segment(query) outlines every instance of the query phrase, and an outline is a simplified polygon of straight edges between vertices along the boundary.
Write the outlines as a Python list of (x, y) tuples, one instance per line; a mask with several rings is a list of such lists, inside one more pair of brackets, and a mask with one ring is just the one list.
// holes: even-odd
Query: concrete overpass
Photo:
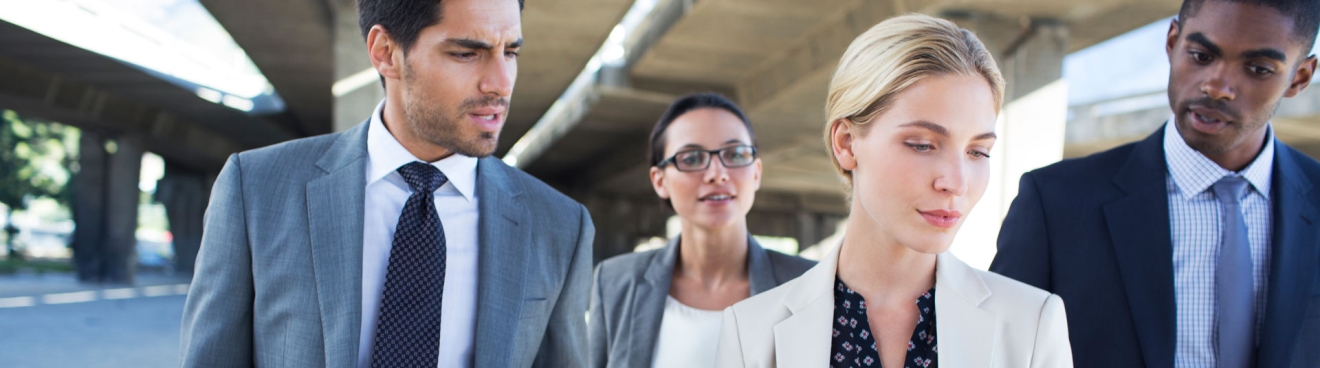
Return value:
[[(766, 169), (763, 186), (750, 219), (753, 233), (794, 238), (804, 246), (829, 237), (847, 209), (820, 139), (826, 83), (839, 56), (855, 36), (889, 16), (917, 11), (949, 18), (976, 32), (990, 46), (1009, 82), (1009, 105), (1001, 122), (1000, 159), (991, 202), (1011, 200), (1019, 172), (1062, 158), (1066, 97), (1060, 96), (1061, 65), (1064, 55), (1177, 12), (1178, 0), (695, 0), (560, 0), (528, 1), (522, 19), (526, 41), (514, 101), (497, 153), (588, 205), (598, 228), (597, 259), (628, 251), (644, 238), (663, 235), (666, 217), (645, 181), (644, 138), (661, 111), (675, 97), (689, 92), (716, 91), (732, 97), (746, 109), (758, 130)], [(77, 209), (80, 253), (96, 258), (85, 262), (123, 270), (89, 276), (90, 280), (131, 281), (131, 267), (126, 264), (135, 215), (137, 162), (142, 151), (158, 152), (170, 165), (162, 189), (175, 199), (167, 202), (181, 261), (186, 263), (200, 235), (200, 218), (212, 179), (227, 154), (290, 139), (346, 129), (364, 120), (382, 95), (366, 57), (352, 0), (198, 0), (243, 48), (288, 106), (279, 114), (255, 116), (217, 105), (145, 71), (0, 21), (0, 107), (85, 128)], [(636, 19), (615, 38), (622, 53), (596, 70), (584, 71), (627, 13), (636, 6)], [(996, 204), (973, 218), (994, 224), (1006, 207)], [(1040, 134), (1056, 137), (1057, 145), (1030, 145)], [(108, 138), (118, 142), (116, 153), (100, 149)]]

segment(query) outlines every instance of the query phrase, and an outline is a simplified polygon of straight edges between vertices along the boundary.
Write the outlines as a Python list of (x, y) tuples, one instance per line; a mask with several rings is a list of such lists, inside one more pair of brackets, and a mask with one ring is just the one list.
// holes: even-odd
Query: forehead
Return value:
[(521, 12), (517, 0), (442, 0), (441, 5), (441, 21), (423, 30), (423, 33), (428, 33), (450, 37), (459, 37), (485, 41), (506, 40), (511, 41), (521, 37)]
[(742, 143), (750, 144), (750, 135), (744, 123), (734, 114), (726, 110), (714, 108), (699, 108), (686, 112), (675, 119), (665, 131), (667, 152), (677, 151), (679, 147), (691, 144), (713, 149), (720, 146), (731, 140), (736, 140)]
[(948, 129), (952, 137), (974, 136), (994, 131), (997, 116), (994, 95), (985, 77), (962, 75), (942, 75), (926, 77), (901, 92), (894, 100), (892, 106), (877, 119), (875, 128), (883, 127), (887, 130), (916, 121), (925, 121), (941, 125)]
[(1300, 49), (1304, 52), (1310, 52), (1310, 45), (1301, 46), (1302, 40), (1294, 34), (1294, 18), (1272, 7), (1228, 1), (1204, 0), (1198, 9), (1181, 22), (1181, 37), (1185, 40), (1187, 36), (1193, 33), (1200, 33), (1226, 51), (1231, 50), (1251, 50), (1269, 48), (1285, 51), (1290, 55), (1297, 55), (1293, 51)]

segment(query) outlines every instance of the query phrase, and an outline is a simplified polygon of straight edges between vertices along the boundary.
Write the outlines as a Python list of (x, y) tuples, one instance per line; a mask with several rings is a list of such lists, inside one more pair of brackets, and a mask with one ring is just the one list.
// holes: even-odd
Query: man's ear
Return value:
[(374, 67), (383, 78), (397, 80), (402, 78), (402, 51), (382, 25), (374, 25), (369, 31), (366, 39), (369, 58)]
[(1180, 34), (1180, 19), (1176, 16), (1171, 22), (1166, 38), (1166, 54), (1168, 57), (1170, 62), (1172, 62), (1173, 52)]
[(1298, 64), (1298, 68), (1294, 71), (1292, 80), (1287, 91), (1284, 96), (1289, 98), (1294, 97), (1302, 92), (1309, 86), (1317, 68), (1317, 56), (1311, 55)]

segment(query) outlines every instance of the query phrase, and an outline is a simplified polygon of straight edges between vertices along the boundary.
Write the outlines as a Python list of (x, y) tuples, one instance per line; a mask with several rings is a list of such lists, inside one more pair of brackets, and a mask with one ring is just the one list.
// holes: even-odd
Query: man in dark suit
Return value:
[(1320, 2), (1309, 0), (1187, 0), (1169, 29), (1166, 46), (1171, 66), (1168, 90), (1173, 118), (1149, 138), (1084, 158), (1062, 162), (1026, 174), (999, 235), (999, 252), (990, 269), (1062, 296), (1067, 304), (1071, 341), (1077, 367), (1320, 367), (1320, 211), (1320, 164), (1275, 139), (1269, 120), (1282, 98), (1295, 96), (1309, 85), (1318, 62), (1310, 53), (1320, 20)]

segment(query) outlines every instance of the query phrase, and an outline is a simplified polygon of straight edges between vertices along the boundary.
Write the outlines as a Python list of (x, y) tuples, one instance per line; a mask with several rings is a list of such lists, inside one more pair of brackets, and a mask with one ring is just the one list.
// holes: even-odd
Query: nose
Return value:
[(494, 97), (509, 97), (512, 93), (516, 78), (517, 71), (516, 66), (516, 62), (506, 59), (501, 55), (493, 58), (488, 68), (485, 68), (484, 75), (480, 81), (479, 89), (481, 93)]
[(717, 155), (712, 155), (710, 159), (711, 161), (709, 165), (704, 172), (703, 179), (706, 183), (723, 183), (729, 181), (728, 169), (724, 165)]
[(953, 196), (963, 196), (967, 191), (967, 186), (968, 166), (965, 160), (956, 157), (942, 167), (933, 184), (933, 188), (937, 191)]
[(1220, 63), (1217, 66), (1209, 70), (1209, 78), (1201, 84), (1200, 91), (1208, 97), (1218, 100), (1232, 101), (1235, 97), (1235, 91), (1227, 76), (1224, 63)]

